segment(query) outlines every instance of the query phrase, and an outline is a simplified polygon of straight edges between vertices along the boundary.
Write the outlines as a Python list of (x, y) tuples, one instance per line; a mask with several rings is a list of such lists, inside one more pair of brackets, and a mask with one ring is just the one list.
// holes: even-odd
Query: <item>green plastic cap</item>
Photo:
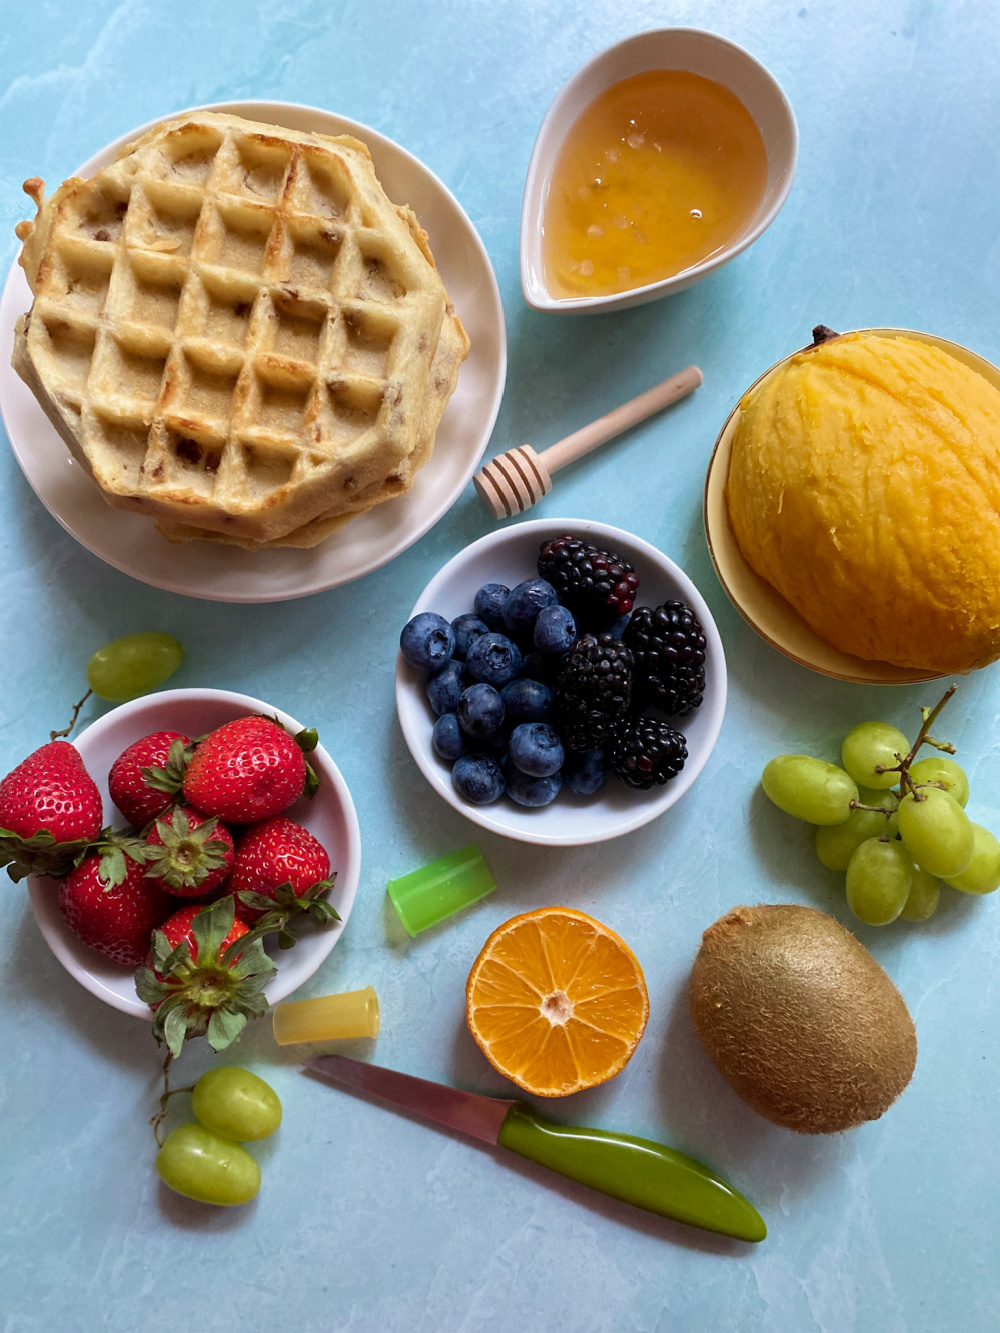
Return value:
[(404, 876), (388, 882), (388, 894), (404, 928), (413, 937), (478, 901), (496, 889), (496, 884), (477, 846), (471, 844)]

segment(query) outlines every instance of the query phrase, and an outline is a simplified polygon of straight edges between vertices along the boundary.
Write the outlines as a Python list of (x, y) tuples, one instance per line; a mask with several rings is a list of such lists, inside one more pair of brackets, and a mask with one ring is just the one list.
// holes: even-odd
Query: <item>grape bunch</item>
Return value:
[[(964, 771), (951, 757), (956, 747), (930, 735), (930, 729), (956, 689), (952, 685), (934, 709), (921, 708), (922, 725), (912, 747), (902, 732), (886, 722), (864, 722), (854, 727), (844, 739), (841, 755), (842, 767), (808, 755), (780, 755), (768, 762), (761, 777), (766, 796), (782, 810), (816, 827), (815, 846), (819, 860), (830, 870), (846, 871), (847, 902), (857, 919), (869, 925), (885, 925), (899, 917), (914, 922), (926, 920), (937, 910), (941, 881), (964, 893), (983, 895), (1000, 888), (1000, 843), (990, 831), (970, 820), (965, 811), (970, 785)], [(918, 753), (925, 744), (938, 752), (919, 759)]]

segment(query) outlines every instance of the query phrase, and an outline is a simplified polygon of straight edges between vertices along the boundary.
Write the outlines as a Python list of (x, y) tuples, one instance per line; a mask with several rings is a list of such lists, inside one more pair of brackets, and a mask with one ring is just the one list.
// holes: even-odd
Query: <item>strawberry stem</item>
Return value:
[(182, 1088), (171, 1089), (169, 1085), (169, 1072), (173, 1057), (172, 1051), (168, 1051), (162, 1067), (163, 1073), (163, 1091), (160, 1097), (158, 1111), (151, 1117), (149, 1122), (153, 1129), (154, 1136), (159, 1147), (163, 1147), (164, 1139), (161, 1133), (161, 1126), (167, 1114), (169, 1098), (180, 1093), (193, 1091), (194, 1085), (188, 1085)]

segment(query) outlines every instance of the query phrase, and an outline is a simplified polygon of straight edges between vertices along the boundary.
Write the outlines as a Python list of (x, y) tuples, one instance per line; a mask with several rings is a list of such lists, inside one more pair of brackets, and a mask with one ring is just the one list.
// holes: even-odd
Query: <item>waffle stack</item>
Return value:
[(198, 113), (157, 125), (90, 180), (69, 179), (46, 201), (37, 178), (24, 185), (39, 206), (36, 220), (19, 224), (23, 265), (34, 295), (32, 310), (18, 321), (13, 364), (111, 505), (150, 515), (168, 539), (221, 541), (248, 547), (316, 545), (348, 519), (405, 492), (433, 450), (435, 434), (469, 346), (413, 212), (390, 203), (375, 175), (366, 145), (355, 140), (284, 130), (224, 114)]

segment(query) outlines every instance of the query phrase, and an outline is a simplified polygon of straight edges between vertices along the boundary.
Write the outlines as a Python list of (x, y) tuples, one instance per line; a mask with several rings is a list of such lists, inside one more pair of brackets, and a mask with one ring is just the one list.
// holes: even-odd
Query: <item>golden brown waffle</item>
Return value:
[(200, 540), (241, 546), (251, 551), (270, 547), (310, 548), (316, 546), (353, 518), (386, 501), (405, 493), (412, 484), (416, 472), (431, 456), (440, 419), (455, 388), (460, 368), (469, 348), (469, 340), (457, 316), (446, 314), (431, 370), (431, 380), (425, 401), (422, 424), (417, 445), (407, 460), (381, 484), (377, 483), (355, 494), (350, 510), (322, 515), (283, 537), (260, 543), (182, 524), (159, 522), (157, 526), (163, 535), (173, 543)]
[(407, 209), (396, 210), (380, 188), (365, 146), (356, 140), (298, 133), (214, 113), (200, 113), (156, 126), (89, 182), (71, 179), (43, 204), (40, 181), (26, 185), (40, 206), (37, 220), (17, 229), (25, 243), (21, 259), (36, 297), (29, 317), (20, 323), (14, 363), (113, 505), (153, 515), (169, 533), (177, 525), (258, 545), (358, 511), (405, 489), (434, 444), (428, 413), (437, 421), (468, 345), (459, 322), (448, 317), (443, 364), (428, 381), (449, 303), (424, 237)]

